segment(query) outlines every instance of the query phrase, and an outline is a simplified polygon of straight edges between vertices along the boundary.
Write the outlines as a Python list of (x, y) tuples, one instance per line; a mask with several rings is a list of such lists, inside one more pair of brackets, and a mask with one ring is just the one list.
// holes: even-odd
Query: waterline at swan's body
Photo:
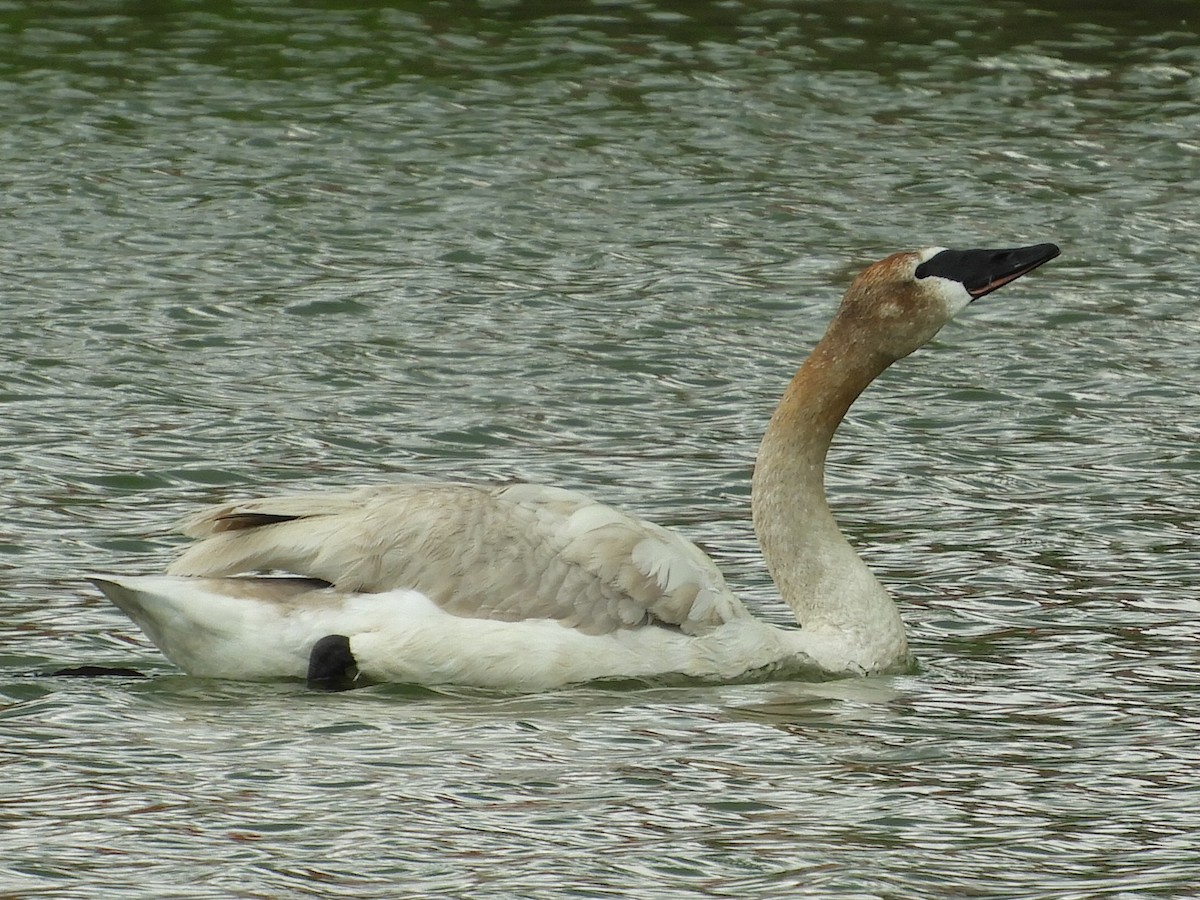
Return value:
[[(646, 627), (593, 636), (544, 618), (510, 622), (450, 615), (418, 592), (402, 590), (339, 597), (331, 588), (311, 588), (296, 597), (296, 606), (260, 599), (247, 603), (237, 579), (181, 579), (172, 575), (95, 579), (108, 596), (142, 626), (169, 659), (193, 675), (218, 678), (265, 679), (307, 676), (310, 648), (324, 635), (347, 632), (354, 636), (351, 646), (361, 680), (436, 685), (461, 685), (535, 692), (582, 682), (618, 679), (658, 680), (680, 678), (725, 682), (782, 678), (827, 678), (834, 672), (861, 674), (829, 656), (829, 642), (798, 628), (779, 628), (747, 616), (694, 637), (666, 627)], [(188, 628), (157, 628), (153, 621), (188, 615)], [(897, 660), (896, 671), (907, 665), (907, 660)], [(824, 654), (820, 662), (809, 651)]]

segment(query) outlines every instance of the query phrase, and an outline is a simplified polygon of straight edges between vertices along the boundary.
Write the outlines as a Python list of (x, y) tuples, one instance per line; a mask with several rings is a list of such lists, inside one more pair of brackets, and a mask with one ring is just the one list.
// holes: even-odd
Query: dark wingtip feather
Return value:
[(237, 512), (221, 516), (214, 522), (213, 532), (220, 532), (241, 530), (260, 527), (293, 521), (307, 517), (298, 515), (285, 515), (250, 512)]

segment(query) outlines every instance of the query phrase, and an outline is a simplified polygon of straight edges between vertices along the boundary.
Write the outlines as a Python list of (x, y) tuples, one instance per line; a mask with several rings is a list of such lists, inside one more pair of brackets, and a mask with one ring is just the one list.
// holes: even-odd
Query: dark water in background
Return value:
[[(1200, 17), (1189, 3), (630, 3), (172, 4), (13, 2), (0, 7), (0, 323), (0, 894), (63, 897), (1181, 897), (1197, 890), (1200, 481), (1196, 260), (1200, 252)], [(839, 434), (830, 481), (845, 529), (899, 598), (924, 670), (912, 677), (834, 683), (635, 690), (579, 689), (528, 698), (384, 687), (330, 697), (289, 686), (208, 682), (181, 676), (79, 579), (90, 570), (156, 571), (173, 552), (165, 526), (200, 503), (261, 491), (343, 485), (407, 475), (535, 479), (583, 489), (701, 539), (756, 611), (783, 620), (756, 552), (747, 512), (748, 468), (773, 401), (857, 268), (891, 251), (934, 244), (1000, 246), (1046, 240), (1063, 245), (1061, 260), (978, 304), (869, 391)], [(142, 667), (149, 681), (70, 682), (35, 676), (51, 667), (95, 662)]]

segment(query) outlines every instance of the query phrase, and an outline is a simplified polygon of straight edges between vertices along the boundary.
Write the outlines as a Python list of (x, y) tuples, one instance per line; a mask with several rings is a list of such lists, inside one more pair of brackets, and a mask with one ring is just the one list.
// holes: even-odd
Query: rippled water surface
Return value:
[[(4, 339), (0, 346), (0, 894), (25, 897), (897, 897), (1056, 898), (1189, 896), (1200, 880), (1199, 535), (1200, 41), (1192, 3), (607, 2), (209, 3), (17, 2), (0, 6), (0, 265)], [(868, 392), (840, 432), (829, 481), (844, 528), (900, 600), (922, 668), (913, 676), (820, 684), (583, 688), (530, 697), (385, 686), (336, 695), (184, 677), (80, 579), (85, 572), (160, 570), (177, 546), (166, 526), (198, 504), (270, 490), (336, 486), (410, 476), (535, 479), (584, 489), (703, 541), (756, 612), (785, 621), (755, 548), (747, 508), (749, 466), (771, 405), (856, 270), (891, 251), (929, 245), (1003, 246), (1050, 240), (1063, 257), (972, 309)], [(84, 663), (137, 667), (149, 678), (61, 679), (45, 673)]]

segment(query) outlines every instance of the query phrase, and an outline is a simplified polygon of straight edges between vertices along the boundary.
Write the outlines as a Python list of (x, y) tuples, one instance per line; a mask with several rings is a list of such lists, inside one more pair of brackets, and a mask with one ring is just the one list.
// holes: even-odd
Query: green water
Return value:
[[(1192, 3), (607, 2), (141, 3), (15, 2), (0, 6), (0, 767), (0, 894), (23, 897), (708, 897), (999, 898), (1182, 897), (1197, 889), (1200, 482), (1196, 261), (1200, 254), (1200, 41)], [(749, 465), (773, 402), (857, 269), (892, 251), (932, 245), (1007, 246), (1048, 240), (1063, 246), (1061, 259), (976, 305), (868, 392), (839, 433), (828, 480), (845, 530), (901, 601), (921, 673), (861, 682), (635, 690), (584, 688), (528, 698), (386, 686), (336, 696), (183, 677), (80, 578), (90, 571), (160, 571), (176, 545), (166, 526), (201, 503), (260, 492), (349, 485), (403, 476), (532, 479), (580, 489), (685, 532), (708, 548), (757, 614), (785, 621), (756, 551), (747, 509)], [(148, 680), (62, 680), (39, 673), (86, 662), (140, 667)]]

